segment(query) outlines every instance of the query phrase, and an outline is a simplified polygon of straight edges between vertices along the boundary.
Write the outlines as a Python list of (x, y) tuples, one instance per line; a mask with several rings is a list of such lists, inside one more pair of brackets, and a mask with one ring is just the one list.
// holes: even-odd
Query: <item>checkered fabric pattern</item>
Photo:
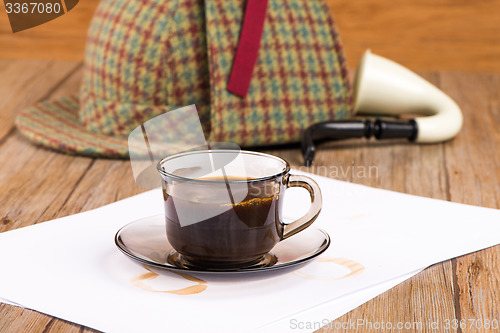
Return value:
[(207, 121), (209, 109), (208, 82), (208, 67), (206, 59), (206, 42), (205, 38), (203, 0), (178, 0), (174, 1), (154, 0), (131, 1), (127, 0), (103, 0), (97, 10), (89, 29), (85, 59), (85, 73), (80, 94), (81, 100), (80, 122), (89, 130), (114, 136), (126, 136), (136, 127), (142, 123), (173, 108), (196, 103)]
[(248, 95), (243, 99), (230, 93), (226, 89), (242, 24), (244, 12), (244, 1), (236, 0), (206, 0), (207, 29), (209, 50), (212, 106), (212, 129), (211, 136), (214, 141), (233, 141), (243, 146), (251, 146), (286, 143), (298, 141), (303, 130), (314, 123), (322, 121), (347, 118), (351, 116), (351, 98), (342, 48), (329, 9), (323, 0), (270, 0), (261, 47)]
[(98, 157), (127, 157), (127, 136), (134, 128), (156, 116), (185, 105), (196, 104), (207, 136), (215, 142), (232, 142), (245, 146), (265, 145), (297, 141), (303, 129), (315, 122), (349, 117), (351, 101), (343, 54), (329, 10), (323, 0), (270, 0), (262, 44), (249, 95), (243, 99), (227, 92), (227, 83), (236, 51), (244, 13), (244, 0), (101, 0), (89, 28), (86, 47), (84, 73), (79, 97), (73, 96), (54, 101), (43, 102), (21, 112), (15, 121), (20, 132), (35, 143), (63, 152)]

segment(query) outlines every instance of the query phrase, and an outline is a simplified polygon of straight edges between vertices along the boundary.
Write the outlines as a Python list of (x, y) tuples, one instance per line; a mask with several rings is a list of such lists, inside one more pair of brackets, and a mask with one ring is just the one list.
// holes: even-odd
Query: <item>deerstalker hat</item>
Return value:
[[(243, 146), (278, 144), (298, 141), (303, 130), (314, 122), (347, 118), (351, 115), (351, 97), (344, 57), (336, 29), (324, 0), (248, 0), (247, 5), (241, 0), (101, 0), (91, 22), (87, 38), (82, 82), (79, 94), (40, 103), (21, 112), (16, 119), (16, 125), (21, 134), (37, 144), (63, 152), (88, 156), (121, 158), (128, 156), (127, 137), (133, 129), (150, 119), (182, 106), (195, 104), (206, 136), (211, 140), (221, 142), (233, 142)], [(238, 81), (239, 74), (233, 67), (237, 52), (246, 59), (245, 49), (252, 45), (257, 48), (255, 63), (243, 64), (244, 70), (251, 69), (252, 79), (244, 96), (228, 91), (230, 75)], [(265, 15), (261, 34), (252, 32), (253, 15)], [(264, 14), (250, 7), (257, 1), (265, 2)], [(245, 24), (250, 25), (249, 36), (244, 37)]]

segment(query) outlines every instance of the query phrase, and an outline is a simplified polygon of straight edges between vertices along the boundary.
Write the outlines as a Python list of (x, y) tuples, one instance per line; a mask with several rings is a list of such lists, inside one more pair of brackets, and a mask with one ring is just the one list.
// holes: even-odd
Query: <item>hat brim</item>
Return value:
[(34, 106), (24, 110), (17, 116), (15, 121), (17, 128), (22, 135), (34, 143), (57, 151), (69, 154), (93, 157), (118, 158), (127, 158), (129, 153), (128, 150), (128, 137), (116, 137), (108, 136), (90, 131), (80, 124), (79, 117), (79, 103), (78, 94), (61, 98), (56, 100), (43, 102), (39, 103)]

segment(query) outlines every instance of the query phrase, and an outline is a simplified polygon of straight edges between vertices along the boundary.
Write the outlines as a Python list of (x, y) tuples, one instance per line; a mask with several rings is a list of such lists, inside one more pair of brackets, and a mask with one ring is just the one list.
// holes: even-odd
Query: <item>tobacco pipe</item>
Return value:
[(373, 54), (368, 50), (363, 56), (357, 71), (354, 83), (354, 115), (359, 114), (371, 116), (388, 116), (397, 117), (405, 114), (410, 115), (416, 114), (423, 116), (407, 121), (388, 121), (382, 120), (368, 121), (331, 121), (314, 124), (305, 130), (302, 142), (302, 151), (305, 163), (310, 166), (314, 159), (316, 149), (314, 144), (315, 140), (331, 139), (336, 140), (351, 138), (369, 138), (386, 139), (405, 138), (413, 142), (422, 143), (435, 143), (447, 141), (455, 137), (463, 127), (463, 116), (459, 107), (449, 96), (433, 85), (408, 69), (388, 59)]

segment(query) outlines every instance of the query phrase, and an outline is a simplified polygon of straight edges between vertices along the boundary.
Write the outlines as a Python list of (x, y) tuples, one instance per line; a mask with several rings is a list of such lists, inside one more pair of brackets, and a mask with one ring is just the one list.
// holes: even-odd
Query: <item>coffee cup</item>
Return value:
[[(310, 178), (303, 176), (290, 174), (290, 164), (283, 159), (267, 154), (247, 151), (229, 150), (204, 150), (184, 153), (171, 156), (162, 160), (157, 167), (162, 178), (162, 182), (165, 210), (166, 234), (171, 245), (190, 265), (201, 267), (242, 267), (249, 266), (259, 261), (270, 252), (277, 243), (300, 232), (312, 224), (320, 213), (322, 202), (319, 186)], [(311, 203), (309, 211), (305, 216), (291, 223), (283, 223), (283, 204), (285, 191), (293, 186), (306, 189), (310, 193)]]

